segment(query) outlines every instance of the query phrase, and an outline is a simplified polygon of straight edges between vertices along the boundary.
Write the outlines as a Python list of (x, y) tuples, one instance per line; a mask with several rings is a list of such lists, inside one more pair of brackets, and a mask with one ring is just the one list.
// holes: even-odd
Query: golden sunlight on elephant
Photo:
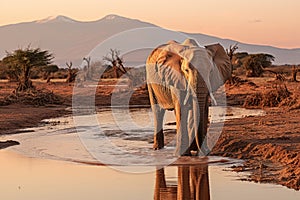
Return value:
[(146, 67), (147, 82), (151, 107), (154, 114), (154, 149), (160, 149), (164, 147), (163, 122), (164, 115), (166, 110), (174, 110), (176, 115), (177, 143), (175, 154), (179, 156), (184, 155), (191, 155), (195, 153), (197, 155), (201, 152), (205, 155), (209, 152), (205, 140), (208, 124), (208, 100), (210, 96), (212, 102), (217, 102), (212, 94), (231, 76), (231, 69), (230, 60), (221, 44), (216, 44), (200, 47), (197, 42), (191, 39), (187, 39), (181, 44), (174, 41), (171, 41), (166, 44), (161, 45), (152, 51), (147, 60)]

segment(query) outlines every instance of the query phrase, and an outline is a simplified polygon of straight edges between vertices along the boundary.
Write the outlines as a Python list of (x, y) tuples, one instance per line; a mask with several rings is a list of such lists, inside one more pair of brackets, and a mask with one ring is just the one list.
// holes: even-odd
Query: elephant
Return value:
[(194, 39), (186, 39), (182, 44), (175, 41), (170, 41), (155, 48), (148, 57), (146, 63), (146, 77), (150, 103), (152, 111), (154, 115), (154, 140), (153, 149), (156, 150), (164, 148), (163, 119), (166, 110), (174, 110), (176, 118), (176, 130), (177, 134), (176, 139), (177, 143), (175, 153), (176, 156), (182, 156), (197, 155), (201, 152), (206, 155), (208, 151), (207, 145), (205, 141), (208, 125), (208, 102), (210, 97), (212, 102), (216, 104), (216, 101), (212, 93), (218, 89), (227, 80), (231, 77), (231, 65), (230, 60), (223, 47), (219, 44), (214, 44), (202, 47)]
[(154, 200), (166, 199), (173, 200), (187, 200), (185, 199), (194, 200), (209, 200), (210, 196), (209, 175), (208, 166), (206, 163), (201, 165), (189, 165), (177, 166), (178, 170), (177, 177), (177, 185), (168, 185), (166, 179), (165, 172), (165, 168), (156, 169), (155, 180)]

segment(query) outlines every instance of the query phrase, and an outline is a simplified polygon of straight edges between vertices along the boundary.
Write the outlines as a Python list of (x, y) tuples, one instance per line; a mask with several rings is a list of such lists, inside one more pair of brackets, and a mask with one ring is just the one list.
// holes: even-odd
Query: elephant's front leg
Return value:
[(188, 121), (188, 130), (189, 136), (190, 150), (192, 151), (196, 151), (198, 156), (200, 149), (205, 156), (208, 152), (207, 144), (205, 138), (207, 134), (208, 122), (208, 93), (202, 92), (204, 93), (198, 94), (198, 102), (194, 101), (193, 104), (193, 109), (189, 110)]
[(177, 143), (175, 153), (175, 155), (179, 156), (183, 155), (186, 156), (190, 155), (189, 144), (189, 139), (187, 129), (187, 123), (188, 111), (188, 107), (183, 105), (183, 98), (184, 94), (180, 94), (179, 96), (178, 94), (178, 99), (175, 103), (176, 126), (177, 132)]
[(158, 103), (154, 93), (153, 85), (149, 84), (148, 87), (149, 97), (152, 111), (154, 115), (154, 140), (153, 149), (155, 150), (162, 149), (164, 146), (163, 124), (163, 120), (165, 112), (165, 111)]
[(163, 124), (165, 112), (165, 110), (161, 108), (157, 105), (155, 106), (154, 115), (154, 140), (153, 149), (157, 150), (160, 149), (164, 148), (164, 141)]
[(161, 108), (158, 104), (154, 104), (156, 105), (152, 105), (152, 109), (154, 114), (154, 140), (153, 149), (158, 150), (158, 149), (162, 149), (164, 146), (164, 142), (163, 125), (163, 120), (165, 112), (165, 110)]
[(199, 150), (197, 146), (195, 135), (196, 133), (194, 119), (194, 113), (193, 109), (189, 109), (188, 114), (188, 126), (187, 130), (188, 128), (189, 140), (189, 146), (191, 151), (195, 151), (197, 152), (196, 154), (198, 155)]

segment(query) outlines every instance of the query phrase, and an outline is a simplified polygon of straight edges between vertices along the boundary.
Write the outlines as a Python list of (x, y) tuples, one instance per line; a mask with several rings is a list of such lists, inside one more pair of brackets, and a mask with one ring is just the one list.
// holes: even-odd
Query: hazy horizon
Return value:
[(30, 0), (26, 1), (16, 0), (11, 0), (2, 5), (0, 9), (2, 15), (0, 19), (0, 26), (43, 19), (49, 16), (63, 15), (79, 21), (95, 21), (109, 14), (114, 14), (151, 23), (168, 29), (192, 33), (201, 33), (218, 37), (237, 40), (246, 43), (268, 45), (283, 48), (300, 48), (300, 23), (296, 20), (300, 18), (300, 14), (297, 10), (300, 6), (300, 1), (287, 0), (283, 1), (266, 0), (262, 1), (256, 0), (248, 1), (229, 0), (225, 2), (221, 2), (216, 0), (208, 1), (196, 1), (188, 0), (184, 1), (174, 0), (171, 2), (162, 2), (158, 0), (146, 1), (129, 0), (125, 1), (119, 1), (115, 0), (107, 1), (89, 0), (83, 1), (75, 0), (71, 1), (67, 0), (62, 2), (58, 0), (47, 1), (42, 1)]

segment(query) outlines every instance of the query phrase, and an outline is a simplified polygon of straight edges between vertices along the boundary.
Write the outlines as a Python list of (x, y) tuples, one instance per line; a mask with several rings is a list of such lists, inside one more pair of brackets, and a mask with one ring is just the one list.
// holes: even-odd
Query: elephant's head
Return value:
[(175, 41), (171, 41), (160, 47), (159, 55), (156, 62), (160, 66), (158, 70), (160, 76), (169, 86), (173, 86), (180, 90), (188, 90), (197, 94), (205, 86), (209, 93), (216, 91), (223, 83), (231, 77), (231, 69), (230, 60), (221, 44), (216, 44), (200, 47), (195, 40), (187, 39), (181, 45)]
[(182, 43), (186, 45), (190, 48), (187, 48), (183, 51), (181, 53), (183, 60), (181, 65), (181, 69), (189, 83), (190, 88), (197, 94), (202, 91), (205, 86), (213, 99), (211, 100), (215, 101), (212, 92), (216, 91), (231, 75), (231, 69), (230, 60), (222, 46), (219, 44), (215, 44), (204, 47), (198, 46), (194, 40), (189, 39)]

